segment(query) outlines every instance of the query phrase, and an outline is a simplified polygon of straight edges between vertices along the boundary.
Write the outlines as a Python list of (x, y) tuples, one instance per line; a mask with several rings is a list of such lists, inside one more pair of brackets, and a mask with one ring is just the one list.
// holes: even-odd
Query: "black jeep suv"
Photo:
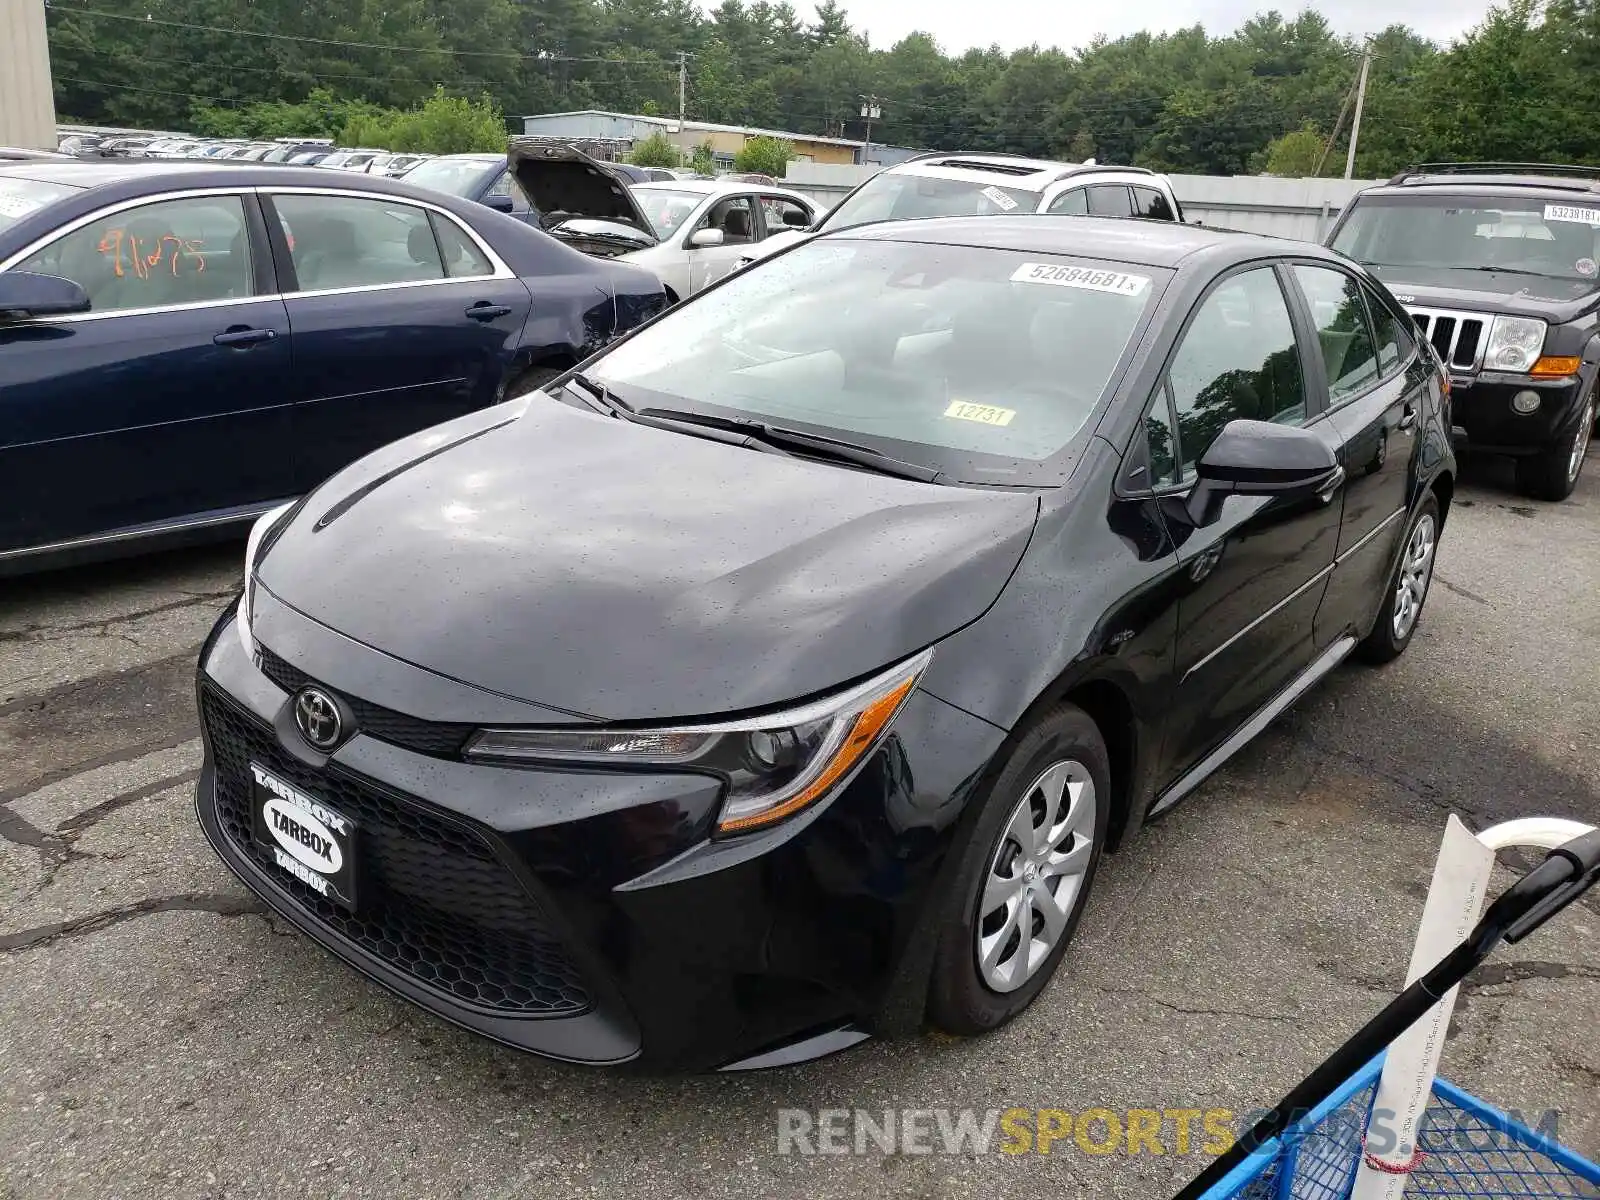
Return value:
[(1600, 169), (1526, 164), (1426, 164), (1361, 193), (1347, 206), (1329, 238), (1329, 246), (1370, 268), (1406, 306), (1447, 367), (1453, 392), (1455, 422), (1471, 450), (1516, 456), (1518, 485), (1532, 497), (1565, 500), (1577, 482), (1595, 423), (1600, 344)]

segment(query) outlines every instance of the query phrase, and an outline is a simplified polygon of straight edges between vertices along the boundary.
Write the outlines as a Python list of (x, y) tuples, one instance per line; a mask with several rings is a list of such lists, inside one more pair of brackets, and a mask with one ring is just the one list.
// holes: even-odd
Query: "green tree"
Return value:
[(635, 144), (627, 160), (632, 164), (644, 167), (675, 168), (681, 165), (681, 155), (678, 149), (663, 133), (658, 131)]
[(796, 156), (792, 142), (774, 137), (758, 136), (747, 140), (735, 156), (734, 165), (736, 171), (765, 174), (780, 179), (784, 177), (787, 163)]
[(1308, 122), (1299, 129), (1283, 135), (1269, 142), (1264, 153), (1263, 170), (1270, 175), (1293, 178), (1311, 177), (1317, 173), (1318, 164), (1324, 161), (1325, 136)]
[(690, 156), (689, 167), (697, 173), (704, 175), (714, 175), (716, 166), (713, 147), (710, 141), (705, 141), (695, 146)]

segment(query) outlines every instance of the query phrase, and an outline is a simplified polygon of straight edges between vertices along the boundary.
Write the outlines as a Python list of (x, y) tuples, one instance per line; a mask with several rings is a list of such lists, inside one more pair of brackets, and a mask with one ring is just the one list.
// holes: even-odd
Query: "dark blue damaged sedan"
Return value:
[(393, 181), (253, 163), (18, 162), (0, 166), (0, 576), (240, 532), (249, 521), (389, 441), (495, 403), (508, 392), (544, 383), (664, 307), (663, 287), (649, 272), (584, 256), (525, 224), (474, 203)]

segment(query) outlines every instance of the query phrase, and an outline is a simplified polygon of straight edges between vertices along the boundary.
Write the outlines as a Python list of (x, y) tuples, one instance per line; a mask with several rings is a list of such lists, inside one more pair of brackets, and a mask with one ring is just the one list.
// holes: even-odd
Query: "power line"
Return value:
[(609, 64), (653, 66), (676, 71), (676, 64), (657, 59), (628, 59), (560, 56), (542, 53), (526, 55), (513, 52), (460, 50), (446, 47), (426, 47), (379, 43), (335, 40), (298, 35), (281, 34), (129, 15), (76, 7), (65, 7), (47, 0), (46, 7), (48, 11), (147, 25), (346, 48), (507, 59), (525, 62)]

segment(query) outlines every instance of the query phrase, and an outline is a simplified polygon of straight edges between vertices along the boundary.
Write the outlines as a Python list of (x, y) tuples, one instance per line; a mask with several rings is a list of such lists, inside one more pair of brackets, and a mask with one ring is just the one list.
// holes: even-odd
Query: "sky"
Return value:
[[(874, 48), (886, 48), (914, 29), (931, 33), (948, 54), (997, 43), (1007, 52), (1033, 43), (1070, 49), (1086, 45), (1097, 33), (1115, 38), (1142, 30), (1165, 32), (1201, 23), (1213, 36), (1230, 32), (1259, 12), (1276, 8), (1288, 17), (1305, 5), (1293, 2), (1273, 4), (1271, 0), (1162, 0), (1158, 5), (1096, 0), (840, 0), (855, 30), (868, 32)], [(1482, 20), (1490, 0), (1412, 0), (1400, 6), (1389, 0), (1341, 0), (1317, 6), (1338, 33), (1354, 35), (1376, 32), (1394, 23), (1404, 23), (1425, 37), (1445, 44)]]

